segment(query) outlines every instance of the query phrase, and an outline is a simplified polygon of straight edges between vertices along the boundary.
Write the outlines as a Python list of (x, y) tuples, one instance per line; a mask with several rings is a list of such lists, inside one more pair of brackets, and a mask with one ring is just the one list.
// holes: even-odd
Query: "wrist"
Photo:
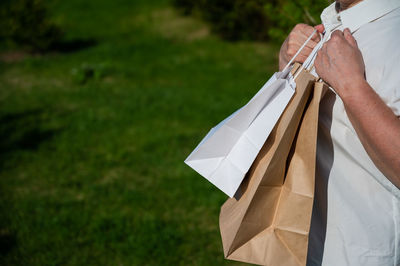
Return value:
[(364, 77), (354, 77), (348, 84), (344, 84), (343, 86), (340, 90), (336, 91), (344, 103), (348, 102), (361, 99), (365, 93), (372, 89), (371, 88), (368, 83), (365, 79)]

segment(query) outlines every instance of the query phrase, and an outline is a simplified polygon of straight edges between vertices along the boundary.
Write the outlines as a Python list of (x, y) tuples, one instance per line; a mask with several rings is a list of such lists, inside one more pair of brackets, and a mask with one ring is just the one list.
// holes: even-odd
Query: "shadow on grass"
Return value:
[(2, 232), (0, 232), (0, 255), (5, 255), (13, 250), (17, 243), (16, 244), (16, 239), (15, 235), (7, 231), (6, 229), (0, 228), (0, 231), (4, 231)]
[(87, 38), (89, 39), (82, 39), (66, 40), (56, 43), (51, 47), (51, 51), (53, 51), (63, 53), (71, 53), (90, 48), (96, 46), (98, 43), (98, 41), (92, 38)]
[(61, 130), (59, 129), (48, 129), (40, 127), (45, 123), (40, 117), (44, 110), (37, 109), (0, 116), (0, 157), (17, 150), (36, 150), (42, 143), (51, 139)]
[(92, 38), (87, 38), (89, 39), (84, 39), (64, 40), (56, 43), (51, 46), (48, 50), (44, 51), (31, 51), (27, 50), (22, 47), (14, 47), (10, 50), (0, 51), (0, 62), (11, 63), (19, 62), (23, 60), (28, 57), (35, 57), (43, 55), (47, 53), (72, 53), (87, 49), (96, 46), (98, 43), (98, 41)]
[[(46, 117), (46, 112), (49, 113), (49, 110), (39, 109), (32, 109), (25, 111), (16, 113), (0, 114), (0, 169), (5, 170), (6, 161), (11, 153), (22, 150), (35, 150), (44, 142), (51, 140), (61, 129), (49, 129), (45, 128), (47, 120), (43, 118)], [(12, 198), (13, 192), (5, 190), (0, 185), (0, 261), (11, 253), (13, 253), (18, 245), (16, 232), (11, 223), (11, 216), (16, 214)]]

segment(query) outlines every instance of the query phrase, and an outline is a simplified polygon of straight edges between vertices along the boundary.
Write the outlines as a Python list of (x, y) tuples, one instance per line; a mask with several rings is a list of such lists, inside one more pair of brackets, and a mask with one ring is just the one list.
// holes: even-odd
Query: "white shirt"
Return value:
[[(346, 113), (342, 100), (332, 92), (328, 92), (321, 102), (318, 137), (316, 190), (310, 236), (308, 259), (307, 265), (348, 266), (400, 266), (400, 190), (389, 181), (376, 167), (364, 149)], [(349, 28), (357, 42), (363, 56), (366, 69), (366, 79), (370, 85), (398, 117), (400, 114), (400, 0), (366, 0), (340, 13), (336, 12), (334, 3), (323, 11), (321, 17), (328, 34), (331, 29), (340, 29)]]

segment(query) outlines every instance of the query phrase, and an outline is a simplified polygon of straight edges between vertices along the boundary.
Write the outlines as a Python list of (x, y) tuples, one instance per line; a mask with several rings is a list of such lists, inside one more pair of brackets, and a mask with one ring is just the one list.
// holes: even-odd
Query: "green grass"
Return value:
[(246, 42), (226, 43), (209, 33), (207, 25), (193, 19), (179, 16), (164, 0), (151, 1), (107, 0), (69, 1), (51, 0), (49, 4), (54, 19), (66, 31), (66, 40), (91, 40), (92, 46), (64, 53), (54, 52), (44, 55), (29, 55), (20, 60), (0, 63), (0, 265), (235, 265), (239, 263), (224, 260), (218, 226), (219, 208), (227, 197), (182, 162), (211, 127), (249, 100), (276, 68), (277, 48), (266, 44)]

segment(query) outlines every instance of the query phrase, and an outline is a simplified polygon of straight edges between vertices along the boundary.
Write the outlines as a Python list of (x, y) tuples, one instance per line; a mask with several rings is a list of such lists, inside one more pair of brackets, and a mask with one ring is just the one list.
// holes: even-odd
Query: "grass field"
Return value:
[(0, 265), (235, 265), (240, 264), (224, 260), (218, 226), (219, 208), (227, 197), (182, 162), (210, 128), (246, 102), (260, 88), (277, 66), (277, 48), (266, 44), (246, 42), (226, 43), (210, 33), (206, 25), (193, 19), (179, 16), (166, 0), (107, 0), (68, 1), (53, 0), (48, 2), (54, 20), (61, 25), (66, 34), (66, 45), (64, 50), (43, 55), (26, 55), (13, 51), (0, 52)]

